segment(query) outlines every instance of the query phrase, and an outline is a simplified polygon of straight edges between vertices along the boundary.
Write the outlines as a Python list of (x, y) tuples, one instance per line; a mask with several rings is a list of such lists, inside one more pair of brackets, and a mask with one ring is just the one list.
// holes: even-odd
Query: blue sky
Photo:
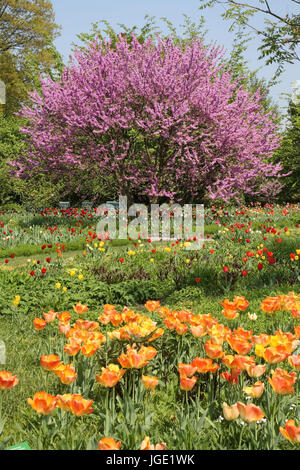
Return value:
[[(104, 19), (110, 22), (116, 30), (118, 23), (123, 23), (127, 26), (144, 25), (146, 13), (157, 18), (157, 23), (163, 32), (167, 32), (167, 27), (159, 19), (166, 16), (178, 29), (184, 20), (183, 14), (187, 15), (197, 23), (202, 13), (205, 17), (206, 23), (204, 28), (208, 30), (206, 42), (215, 41), (229, 51), (231, 50), (234, 34), (227, 32), (231, 23), (220, 17), (225, 8), (221, 5), (199, 12), (200, 0), (153, 0), (149, 1), (145, 0), (52, 0), (57, 23), (62, 26), (62, 34), (56, 41), (56, 46), (67, 62), (72, 46), (72, 42), (78, 42), (76, 35), (83, 32), (90, 32), (91, 24)], [(280, 84), (271, 88), (271, 95), (276, 103), (281, 107), (286, 107), (287, 97), (281, 97), (281, 93), (292, 93), (291, 83), (300, 78), (300, 62), (293, 64), (286, 64), (286, 71), (282, 75)], [(258, 61), (259, 52), (257, 50), (259, 43), (255, 38), (250, 44), (246, 56), (251, 70), (261, 69), (258, 75), (269, 80), (272, 76), (276, 68), (275, 66), (265, 66), (263, 61)], [(282, 13), (290, 12), (292, 2), (285, 0), (271, 0), (271, 4), (276, 4), (276, 10)], [(263, 25), (263, 16), (258, 14), (255, 25), (258, 27)]]

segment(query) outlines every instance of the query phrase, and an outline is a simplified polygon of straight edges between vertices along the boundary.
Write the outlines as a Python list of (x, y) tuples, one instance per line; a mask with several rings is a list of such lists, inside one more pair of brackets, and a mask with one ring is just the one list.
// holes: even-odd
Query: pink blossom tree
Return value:
[(171, 39), (154, 41), (150, 39), (141, 44), (134, 36), (131, 45), (121, 36), (115, 47), (95, 41), (85, 52), (75, 52), (72, 64), (65, 68), (60, 81), (42, 80), (42, 93), (31, 93), (31, 105), (22, 107), (21, 114), (30, 123), (21, 131), (27, 136), (29, 152), (11, 163), (15, 177), (25, 178), (43, 172), (53, 179), (74, 172), (78, 181), (80, 174), (92, 183), (95, 175), (112, 176), (118, 184), (120, 195), (145, 195), (152, 202), (161, 197), (171, 200), (194, 199), (205, 192), (210, 198), (239, 199), (241, 194), (254, 195), (269, 193), (271, 187), (274, 194), (279, 190), (280, 165), (271, 162), (273, 151), (278, 148), (280, 139), (274, 121), (274, 116), (264, 111), (259, 90), (253, 95), (240, 84), (240, 80), (235, 81), (223, 62), (224, 50), (212, 45), (206, 48), (198, 38), (183, 49), (175, 45)]

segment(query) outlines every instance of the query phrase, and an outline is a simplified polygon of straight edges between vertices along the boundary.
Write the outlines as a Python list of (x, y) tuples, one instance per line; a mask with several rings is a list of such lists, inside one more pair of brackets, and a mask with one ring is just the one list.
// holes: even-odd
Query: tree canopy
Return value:
[(34, 89), (39, 83), (39, 73), (46, 74), (62, 66), (62, 61), (53, 44), (54, 39), (58, 36), (60, 29), (55, 21), (52, 3), (48, 0), (0, 0), (0, 79), (6, 84), (7, 98), (6, 106), (2, 108), (5, 115), (9, 115), (18, 110), (22, 101), (26, 100), (28, 91)]
[[(251, 94), (235, 80), (222, 59), (224, 53), (216, 46), (204, 47), (200, 39), (196, 39), (183, 50), (170, 39), (154, 43), (150, 38), (141, 44), (134, 35), (131, 44), (122, 36), (112, 49), (107, 42), (104, 48), (96, 40), (87, 51), (75, 53), (73, 64), (64, 70), (61, 81), (43, 80), (41, 96), (35, 91), (31, 96), (31, 106), (23, 106), (21, 115), (30, 122), (22, 131), (29, 139), (29, 153), (14, 163), (15, 176), (24, 177), (40, 172), (56, 178), (71, 171), (82, 171), (82, 177), (92, 181), (94, 175), (113, 176), (118, 183), (120, 193), (145, 195), (150, 199), (160, 197), (172, 199), (182, 197), (194, 198), (206, 193), (211, 198), (238, 198), (240, 194), (257, 195), (269, 191), (268, 178), (279, 177), (281, 164), (274, 165), (270, 161), (273, 152), (280, 144), (272, 112), (266, 113), (260, 103), (261, 97), (259, 90)], [(276, 182), (272, 181), (274, 195), (279, 189)]]
[[(267, 65), (274, 63), (278, 65), (274, 78), (277, 78), (284, 69), (284, 63), (293, 63), (300, 60), (299, 48), (300, 44), (300, 0), (288, 0), (289, 13), (283, 14), (282, 11), (283, 4), (277, 0), (252, 0), (247, 1), (231, 0), (200, 0), (201, 4), (200, 9), (214, 6), (218, 4), (223, 5), (225, 10), (222, 16), (225, 20), (231, 21), (231, 29), (238, 27), (249, 29), (257, 35), (261, 39), (260, 52), (260, 59), (264, 58)], [(264, 18), (264, 27), (258, 29), (256, 19), (259, 14)]]

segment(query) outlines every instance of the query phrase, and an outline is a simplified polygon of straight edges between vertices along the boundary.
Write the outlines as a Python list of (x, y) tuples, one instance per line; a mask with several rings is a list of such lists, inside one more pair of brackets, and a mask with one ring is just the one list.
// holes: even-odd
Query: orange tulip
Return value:
[(238, 384), (239, 379), (238, 377), (242, 370), (233, 368), (231, 372), (232, 373), (227, 372), (223, 372), (219, 375), (225, 380), (226, 380), (233, 385)]
[(109, 313), (104, 313), (98, 317), (98, 319), (102, 324), (107, 325), (108, 325), (110, 321), (110, 317), (111, 317)]
[(110, 320), (111, 324), (116, 327), (123, 323), (123, 318), (121, 313), (117, 312), (115, 312), (112, 316), (111, 314)]
[(163, 328), (159, 328), (157, 329), (156, 329), (153, 335), (149, 338), (148, 337), (148, 342), (151, 342), (162, 336), (164, 334), (164, 330)]
[(77, 319), (75, 323), (75, 327), (79, 327), (79, 329), (81, 329), (89, 331), (93, 331), (99, 329), (100, 326), (98, 322), (86, 320), (84, 320), (80, 318), (81, 319)]
[(295, 334), (297, 338), (300, 338), (300, 324), (294, 328)]
[(76, 373), (74, 368), (73, 365), (66, 365), (62, 364), (52, 370), (60, 379), (62, 383), (67, 385), (73, 383), (77, 377), (77, 373)]
[(60, 323), (64, 324), (68, 324), (71, 318), (71, 316), (69, 312), (65, 311), (58, 314), (58, 318), (60, 322)]
[(255, 364), (255, 360), (253, 356), (247, 356), (239, 355), (235, 355), (233, 360), (231, 363), (231, 368), (237, 368), (243, 370), (247, 370), (245, 369), (249, 366), (254, 366)]
[(224, 309), (229, 311), (232, 310), (232, 311), (236, 311), (237, 307), (235, 302), (229, 301), (229, 299), (226, 299), (222, 302), (220, 302), (220, 305), (224, 307)]
[(195, 376), (189, 378), (184, 375), (180, 375), (180, 383), (181, 389), (188, 391), (189, 391), (193, 388), (197, 381), (197, 377)]
[(210, 339), (206, 341), (205, 346), (205, 350), (208, 357), (212, 359), (217, 359), (223, 357), (225, 353), (224, 353), (221, 345), (213, 343), (212, 339)]
[(285, 428), (281, 427), (279, 428), (282, 435), (290, 441), (290, 442), (295, 443), (300, 443), (300, 426), (295, 426), (295, 421), (293, 420), (288, 420), (285, 424)]
[(46, 313), (43, 313), (44, 318), (46, 322), (46, 323), (50, 323), (53, 322), (58, 314), (59, 313), (52, 311), (50, 311)]
[(72, 394), (65, 394), (63, 395), (57, 395), (57, 407), (65, 411), (71, 411), (70, 404), (70, 402), (73, 396)]
[(71, 329), (71, 325), (68, 323), (59, 322), (59, 331), (63, 334), (67, 336)]
[(205, 332), (205, 327), (201, 325), (191, 325), (190, 328), (191, 332), (193, 336), (199, 338), (207, 334), (206, 330)]
[(265, 349), (264, 354), (263, 356), (266, 361), (273, 364), (276, 363), (286, 360), (290, 354), (285, 348), (281, 346), (276, 346), (278, 347), (269, 347)]
[(33, 321), (34, 325), (37, 330), (41, 330), (45, 328), (47, 325), (46, 321), (42, 319), (38, 318), (35, 318)]
[(251, 377), (257, 378), (264, 374), (266, 370), (266, 367), (263, 365), (247, 365), (246, 368), (247, 374)]
[(261, 334), (256, 336), (252, 336), (252, 341), (256, 346), (256, 344), (261, 345), (265, 347), (269, 345), (270, 339), (269, 335), (262, 333)]
[(160, 302), (158, 301), (152, 301), (150, 300), (145, 303), (145, 306), (147, 310), (152, 312), (159, 309), (160, 307)]
[(300, 371), (300, 354), (296, 355), (293, 355), (289, 356), (288, 361), (291, 366), (298, 371)]
[(238, 401), (237, 405), (240, 416), (243, 420), (249, 423), (255, 422), (261, 420), (265, 416), (263, 412), (260, 408), (260, 407), (256, 406), (253, 404), (248, 404), (246, 405)]
[(186, 334), (188, 330), (188, 326), (186, 324), (179, 322), (176, 325), (175, 329), (176, 329), (177, 334), (182, 335)]
[(204, 358), (196, 357), (191, 364), (197, 368), (197, 372), (200, 373), (206, 373), (210, 372), (214, 373), (221, 367), (217, 364), (213, 364), (213, 363), (212, 359), (208, 358)]
[(281, 309), (281, 302), (279, 298), (277, 297), (267, 297), (261, 304), (260, 306), (261, 310), (268, 314), (273, 314), (275, 313)]
[(102, 385), (106, 387), (114, 387), (124, 375), (125, 371), (124, 369), (120, 369), (118, 365), (112, 364), (105, 368), (102, 367), (102, 371), (100, 376), (96, 374), (96, 381)]
[(93, 412), (94, 411), (91, 407), (93, 400), (85, 399), (80, 395), (73, 395), (71, 400), (70, 401), (70, 410), (73, 414), (77, 416), (81, 416), (89, 414)]
[(73, 356), (77, 355), (80, 350), (81, 346), (81, 341), (71, 337), (70, 340), (70, 342), (64, 346), (64, 352), (68, 354), (69, 356)]
[(78, 303), (74, 306), (73, 307), (74, 311), (79, 315), (86, 313), (88, 311), (88, 307), (87, 305), (83, 305), (80, 303)]
[(289, 373), (285, 370), (277, 368), (275, 371), (271, 370), (272, 376), (272, 378), (268, 376), (268, 380), (274, 391), (279, 394), (285, 395), (294, 393), (295, 391), (293, 387), (296, 381), (296, 372)]
[(231, 406), (227, 405), (227, 403), (223, 402), (222, 409), (224, 418), (228, 421), (236, 420), (239, 416), (239, 411), (237, 405), (238, 404), (235, 404)]
[(295, 309), (291, 309), (291, 314), (294, 319), (300, 319), (300, 310)]
[(57, 403), (57, 398), (43, 391), (42, 392), (38, 392), (34, 395), (33, 399), (29, 398), (27, 399), (28, 403), (33, 409), (39, 413), (44, 415), (48, 415), (52, 413), (56, 407)]
[(115, 308), (115, 306), (110, 304), (105, 304), (103, 308), (104, 308), (104, 312), (107, 313), (108, 313), (112, 312)]
[(123, 368), (136, 368), (138, 369), (143, 367), (149, 363), (146, 358), (145, 355), (140, 352), (141, 351), (137, 352), (137, 350), (131, 347), (127, 347), (127, 352), (126, 354), (122, 353), (118, 359), (118, 361)]
[(94, 341), (86, 341), (81, 347), (81, 351), (84, 356), (89, 357), (93, 356), (99, 349), (101, 346), (102, 345), (98, 342)]
[(159, 382), (157, 377), (151, 376), (147, 376), (143, 375), (142, 378), (142, 382), (144, 386), (148, 389), (154, 390), (158, 383)]
[(222, 315), (227, 319), (231, 320), (235, 319), (239, 317), (239, 313), (235, 310), (229, 309), (226, 309), (222, 310)]
[(40, 365), (46, 370), (50, 371), (52, 370), (60, 364), (60, 360), (58, 356), (54, 354), (47, 355), (49, 356), (42, 355), (40, 361)]
[(264, 389), (264, 385), (261, 381), (257, 381), (252, 387), (243, 387), (243, 392), (253, 398), (259, 398), (262, 396)]
[(0, 371), (0, 390), (6, 390), (13, 387), (17, 385), (19, 381), (19, 379), (11, 373), (7, 371)]
[(188, 377), (192, 376), (197, 370), (197, 367), (191, 364), (178, 363), (178, 370), (180, 375), (184, 375)]
[(244, 298), (246, 297), (240, 296), (235, 296), (233, 301), (235, 304), (237, 309), (242, 311), (246, 310), (248, 306), (248, 301)]
[(142, 346), (139, 351), (139, 353), (144, 355), (147, 360), (150, 360), (156, 356), (157, 352), (157, 351), (154, 347), (148, 346), (149, 347), (143, 346)]
[(140, 450), (165, 450), (166, 448), (166, 443), (159, 443), (155, 445), (155, 446), (150, 443), (150, 438), (147, 436), (146, 436), (143, 441), (141, 445)]
[(224, 355), (222, 359), (222, 363), (227, 367), (230, 368), (234, 368), (235, 366), (236, 365), (231, 365), (234, 359), (234, 357), (235, 356), (231, 355), (225, 354), (227, 355)]
[(251, 330), (245, 330), (244, 328), (240, 327), (238, 327), (238, 328), (234, 330), (234, 334), (237, 336), (246, 340), (248, 340), (252, 338), (252, 335), (253, 331)]
[(163, 318), (171, 313), (171, 310), (169, 308), (165, 307), (160, 307), (158, 310), (158, 314)]
[(121, 445), (121, 441), (116, 442), (113, 438), (109, 438), (109, 437), (107, 438), (102, 438), (98, 443), (98, 449), (101, 450), (120, 450)]
[(251, 342), (250, 344), (246, 339), (240, 337), (233, 334), (231, 336), (227, 338), (227, 341), (232, 349), (240, 355), (246, 355), (251, 350), (252, 346)]

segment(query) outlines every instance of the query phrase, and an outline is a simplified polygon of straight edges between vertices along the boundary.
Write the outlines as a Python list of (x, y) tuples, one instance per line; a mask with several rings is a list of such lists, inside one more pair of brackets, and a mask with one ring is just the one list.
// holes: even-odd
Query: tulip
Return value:
[(60, 360), (58, 356), (54, 354), (47, 355), (49, 356), (42, 355), (40, 360), (40, 364), (45, 370), (50, 371), (57, 367), (60, 363)]
[(191, 364), (178, 363), (178, 370), (180, 375), (184, 375), (188, 377), (192, 376), (197, 370), (197, 367)]
[(101, 344), (97, 341), (86, 341), (81, 347), (81, 351), (84, 356), (89, 357), (93, 356), (98, 350), (101, 346)]
[(181, 389), (186, 390), (184, 391), (189, 391), (193, 388), (197, 381), (197, 377), (195, 376), (189, 378), (182, 374), (181, 376), (180, 374), (180, 383)]
[(236, 420), (239, 416), (239, 411), (237, 405), (238, 404), (235, 404), (231, 406), (227, 405), (227, 403), (223, 402), (222, 409), (224, 418), (228, 421)]
[(54, 321), (57, 315), (57, 312), (51, 311), (50, 311), (47, 313), (43, 312), (43, 314), (44, 318), (47, 323), (50, 323)]
[(249, 423), (255, 422), (260, 420), (265, 416), (261, 409), (253, 404), (248, 404), (246, 405), (238, 401), (237, 405), (240, 416), (243, 420)]
[(66, 344), (64, 347), (64, 352), (68, 354), (69, 356), (73, 356), (77, 355), (80, 350), (81, 346), (81, 341), (71, 337), (70, 339), (70, 343)]
[(273, 364), (276, 363), (281, 362), (287, 359), (290, 354), (284, 347), (279, 346), (277, 347), (269, 347), (264, 351), (264, 355), (263, 356), (266, 361)]
[(295, 443), (300, 443), (300, 426), (295, 426), (295, 421), (293, 420), (288, 420), (285, 424), (285, 428), (281, 427), (279, 428), (282, 435), (290, 441), (290, 442)]
[(247, 374), (251, 377), (257, 378), (264, 374), (266, 370), (266, 367), (263, 365), (247, 365), (246, 368)]
[(264, 385), (261, 381), (257, 381), (252, 387), (246, 387), (248, 386), (243, 387), (243, 392), (250, 396), (251, 397), (256, 399), (261, 397), (263, 393), (264, 389)]
[(59, 395), (57, 395), (57, 407), (65, 411), (71, 411), (70, 404), (70, 402), (73, 396), (70, 392), (69, 394)]
[(213, 363), (212, 359), (208, 358), (204, 358), (196, 357), (191, 364), (192, 365), (196, 367), (198, 373), (205, 373), (212, 372), (214, 373), (221, 367), (217, 364), (213, 364)]
[(165, 450), (166, 448), (166, 443), (159, 443), (155, 445), (155, 446), (150, 443), (150, 438), (147, 436), (146, 436), (143, 441), (141, 445), (140, 450)]
[(160, 307), (160, 302), (158, 301), (152, 301), (150, 300), (145, 303), (145, 306), (147, 310), (152, 312), (158, 310)]
[(109, 438), (102, 438), (98, 443), (98, 449), (101, 450), (120, 450), (121, 445), (121, 441), (116, 442), (113, 438), (107, 437)]
[(245, 339), (239, 336), (233, 334), (229, 337), (228, 337), (227, 341), (232, 349), (240, 355), (245, 355), (249, 352), (252, 347), (252, 344), (250, 343)]
[(93, 400), (85, 399), (80, 395), (73, 395), (71, 400), (70, 401), (70, 410), (73, 414), (77, 416), (81, 416), (89, 414), (93, 412), (94, 411), (91, 407)]
[(67, 324), (68, 324), (71, 318), (71, 316), (69, 312), (63, 311), (65, 312), (63, 312), (58, 315), (58, 320), (59, 318), (60, 323)]
[(238, 378), (238, 377), (242, 370), (233, 368), (231, 373), (227, 372), (224, 372), (220, 374), (221, 378), (228, 381), (228, 382), (233, 384), (237, 384), (239, 379)]
[(207, 334), (205, 330), (205, 327), (201, 325), (191, 325), (190, 328), (191, 332), (194, 337), (199, 338)]
[(223, 351), (222, 346), (221, 346), (218, 344), (212, 343), (214, 342), (210, 339), (206, 341), (205, 346), (205, 350), (208, 357), (212, 359), (218, 359), (223, 357), (225, 353)]
[(0, 371), (0, 390), (6, 390), (13, 387), (17, 385), (19, 381), (19, 379), (11, 373), (7, 371)]
[(41, 330), (45, 328), (47, 324), (45, 320), (39, 318), (35, 318), (33, 321), (34, 325), (37, 330)]
[(42, 392), (38, 392), (34, 395), (33, 399), (29, 398), (27, 399), (28, 403), (33, 409), (39, 413), (44, 415), (48, 415), (52, 413), (56, 407), (57, 405), (57, 398), (43, 391)]
[(114, 387), (124, 375), (125, 371), (124, 369), (120, 369), (118, 365), (112, 364), (105, 368), (102, 367), (102, 372), (100, 376), (96, 374), (96, 381), (102, 385), (106, 387)]
[(142, 378), (142, 382), (144, 386), (148, 389), (154, 390), (158, 383), (159, 382), (157, 377), (151, 376), (147, 376), (143, 375)]
[(59, 322), (59, 331), (63, 334), (67, 336), (71, 329), (71, 325), (68, 323)]
[(272, 371), (272, 377), (268, 377), (268, 380), (270, 384), (275, 392), (282, 395), (291, 394), (295, 392), (293, 385), (295, 384), (296, 380), (296, 372), (289, 373), (285, 370), (277, 368), (275, 371)]
[(298, 371), (300, 371), (300, 354), (296, 355), (293, 355), (289, 356), (288, 361), (291, 366)]
[(81, 303), (77, 303), (73, 308), (76, 313), (80, 315), (87, 312), (88, 310), (88, 306), (86, 305), (82, 305)]

